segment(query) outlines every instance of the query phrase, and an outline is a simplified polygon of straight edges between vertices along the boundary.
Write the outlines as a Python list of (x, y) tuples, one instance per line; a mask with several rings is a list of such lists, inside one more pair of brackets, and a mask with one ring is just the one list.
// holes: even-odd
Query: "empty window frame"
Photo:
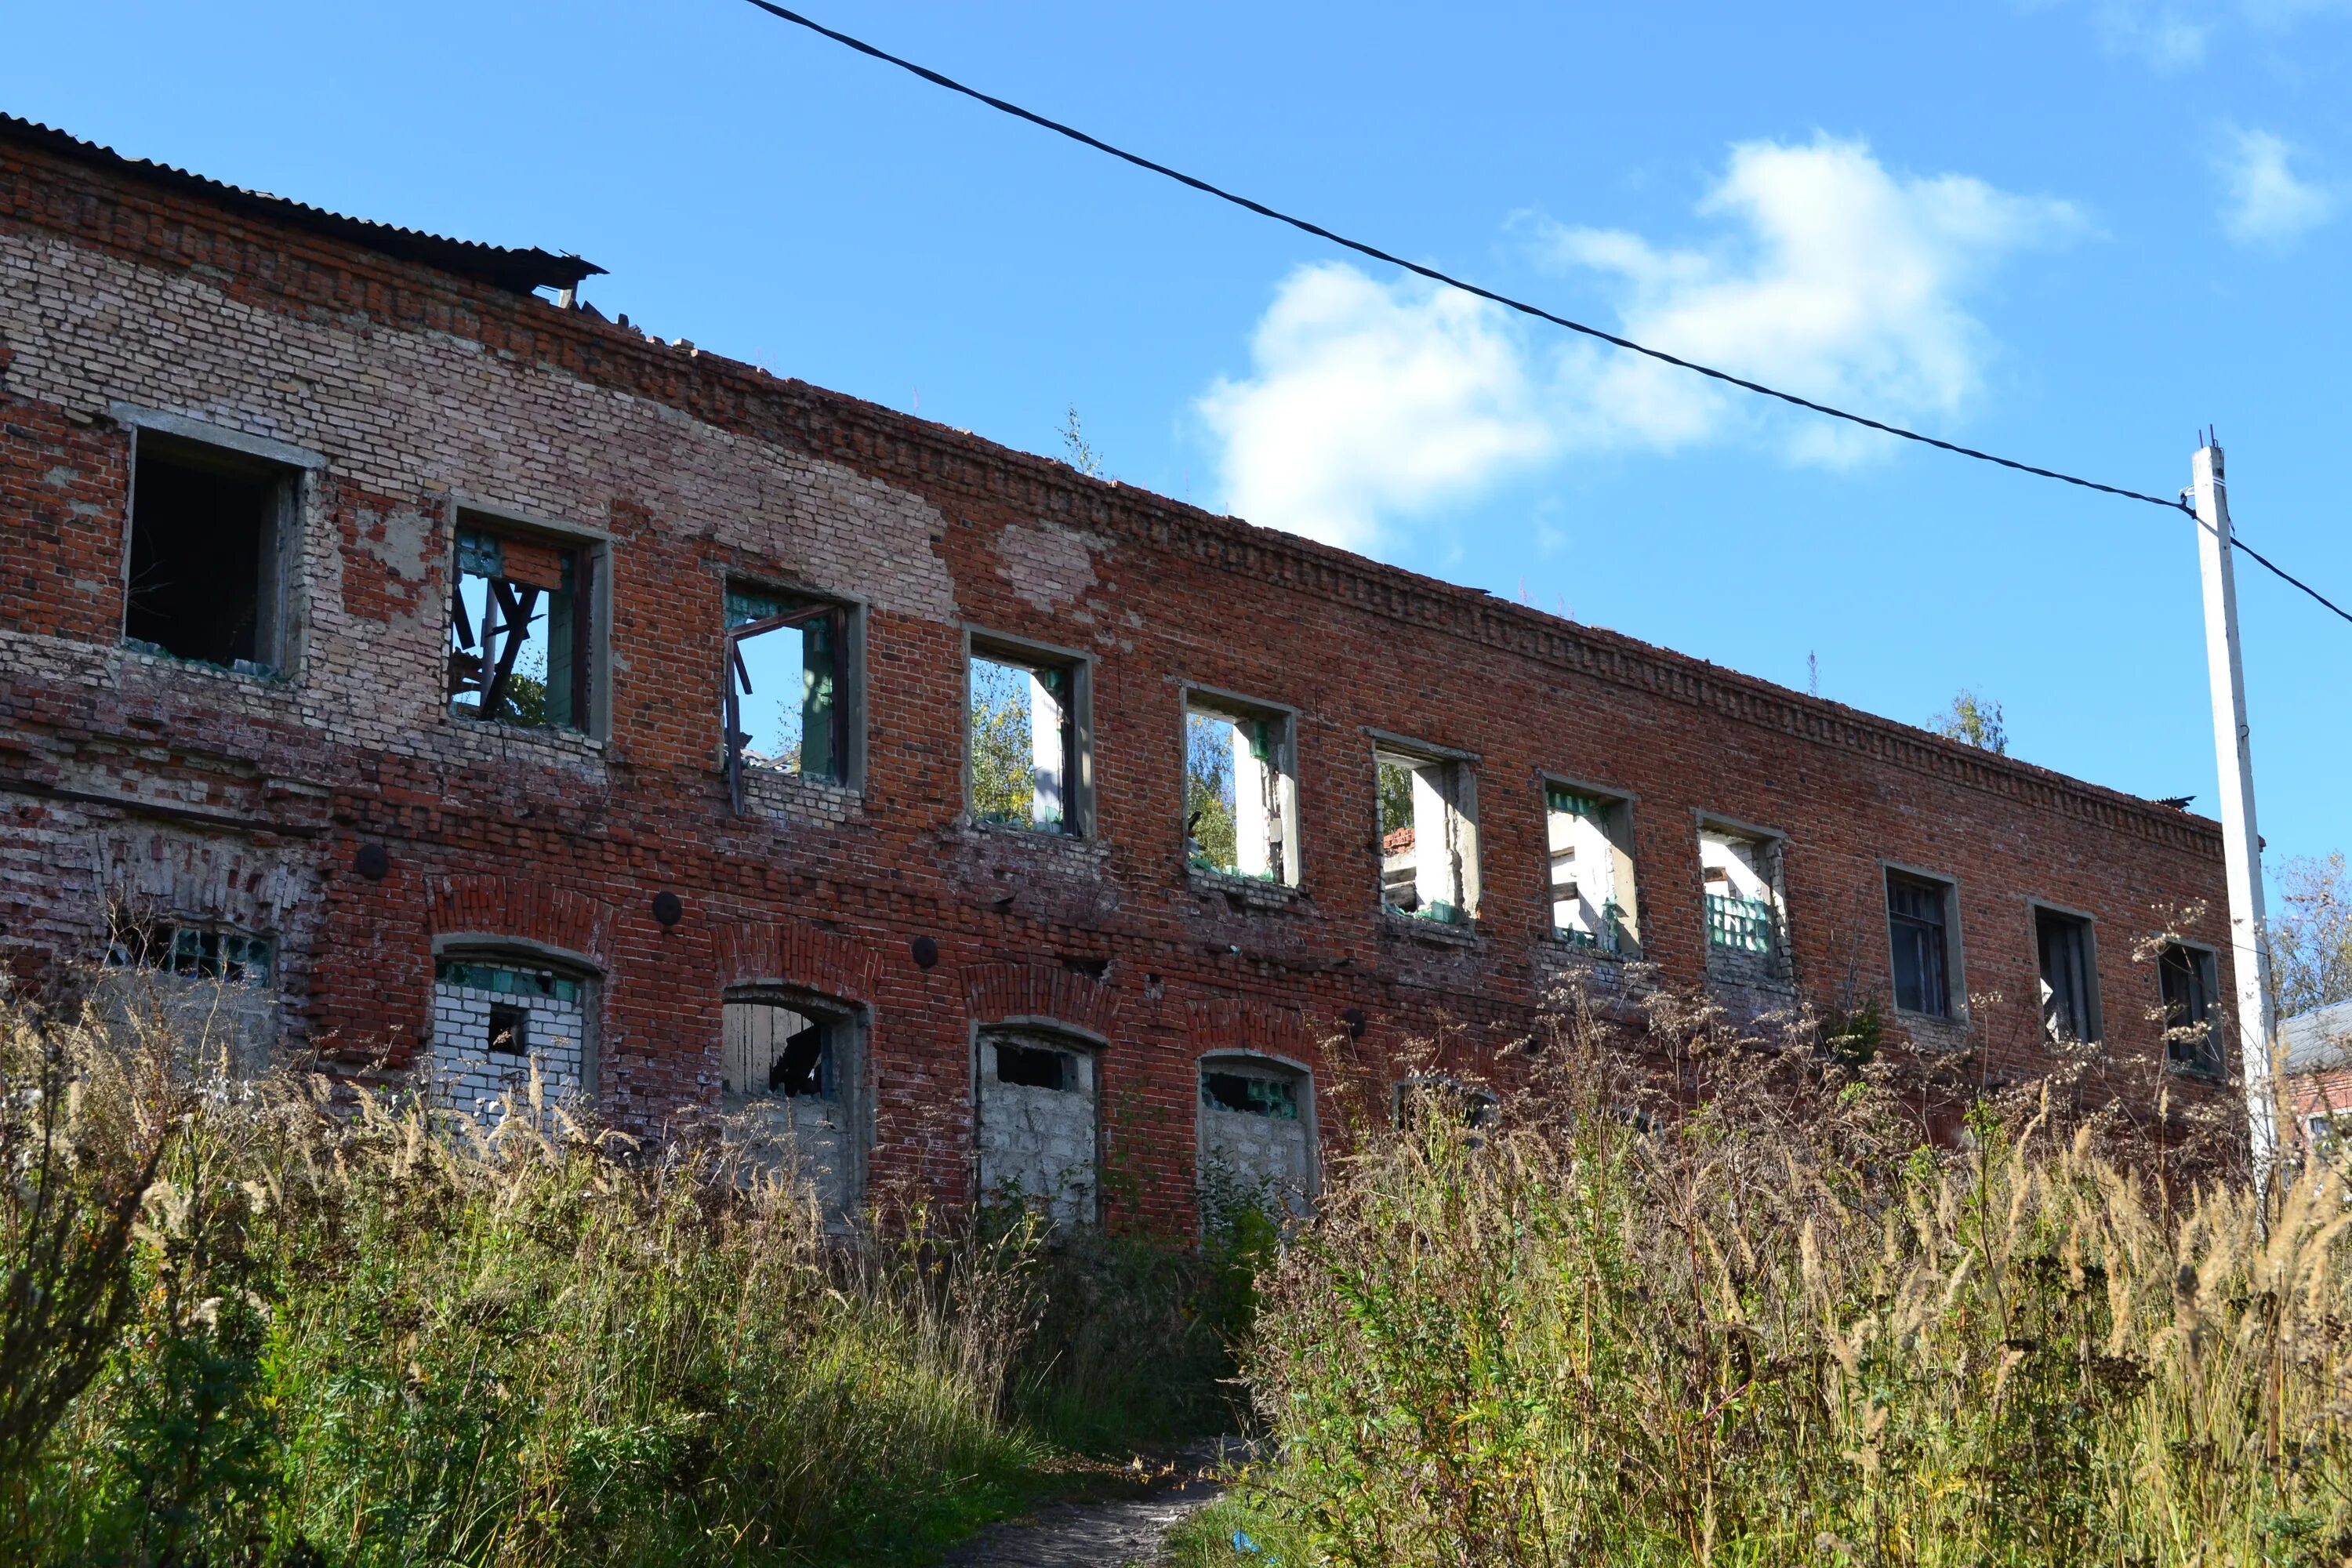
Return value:
[(124, 634), (127, 644), (141, 650), (255, 674), (277, 673), (287, 668), (287, 584), (298, 534), (300, 468), (155, 430), (135, 432)]
[(1558, 940), (1614, 956), (1639, 956), (1629, 800), (1549, 779), (1544, 784), (1550, 927)]
[(862, 1190), (863, 1151), (856, 1064), (862, 1034), (856, 1015), (846, 1007), (759, 994), (730, 994), (722, 1009), (722, 1103), (755, 1147), (780, 1150), (799, 1180), (814, 1190), (827, 1226), (841, 1230), (853, 1220)]
[(1475, 917), (1478, 892), (1475, 777), (1466, 760), (1385, 742), (1375, 748), (1378, 838), (1382, 905), (1394, 913), (1444, 924), (1462, 923)]
[(2041, 1006), (2045, 1035), (2054, 1043), (2095, 1041), (2101, 1038), (2100, 1012), (2093, 929), (2090, 919), (2037, 904), (2033, 910)]
[(1886, 871), (1886, 902), (1895, 1005), (1899, 1011), (1945, 1019), (1956, 1016), (1955, 997), (1959, 989), (1956, 920), (1956, 889), (1946, 880), (1891, 868)]
[(1289, 714), (1192, 690), (1185, 700), (1185, 833), (1187, 865), (1201, 871), (1245, 877), (1295, 886), (1299, 876), (1292, 723)]
[(978, 1137), (980, 1190), (985, 1201), (1026, 1203), (1061, 1224), (1093, 1225), (1098, 1215), (1097, 1053), (1076, 1038), (1034, 1027), (983, 1029), (979, 1039)]
[(855, 614), (848, 605), (735, 583), (725, 595), (726, 653), (725, 712), (729, 778), (739, 812), (741, 808), (741, 774), (748, 766), (838, 785), (851, 783), (852, 721), (856, 709)]
[(2168, 1062), (2177, 1069), (2200, 1077), (2222, 1077), (2225, 1063), (2221, 1008), (2218, 1005), (2216, 956), (2209, 950), (2179, 943), (2168, 943), (2158, 957)]
[(585, 543), (508, 525), (472, 512), (459, 512), (447, 665), (447, 696), (453, 712), (520, 727), (587, 731), (591, 727), (594, 667), (592, 629), (596, 550)]
[(1772, 835), (1703, 820), (1698, 837), (1709, 969), (1718, 977), (1748, 980), (1785, 978), (1788, 973), (1780, 839)]
[(1087, 705), (1088, 666), (1081, 658), (975, 635), (968, 661), (967, 749), (970, 811), (976, 822), (1036, 832), (1084, 836), (1088, 830), (1090, 815)]
[(1238, 1054), (1206, 1057), (1200, 1066), (1198, 1174), (1202, 1218), (1209, 1224), (1230, 1223), (1246, 1209), (1278, 1216), (1306, 1214), (1312, 1197), (1316, 1161), (1311, 1079), (1298, 1068), (1260, 1057)]

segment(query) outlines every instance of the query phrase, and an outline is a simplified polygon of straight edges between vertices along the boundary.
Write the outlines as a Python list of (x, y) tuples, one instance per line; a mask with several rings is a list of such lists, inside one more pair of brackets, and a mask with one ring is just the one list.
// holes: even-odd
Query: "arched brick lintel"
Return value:
[(1212, 1055), (1221, 1051), (1249, 1051), (1307, 1064), (1316, 1060), (1318, 1038), (1302, 1012), (1295, 1007), (1229, 998), (1195, 999), (1187, 1004), (1188, 1041), (1195, 1056)]
[(716, 927), (718, 975), (721, 987), (771, 983), (793, 985), (845, 1001), (872, 1005), (877, 986), (880, 955), (874, 948), (805, 921), (730, 922)]
[(1116, 1045), (1121, 998), (1111, 986), (1066, 969), (1011, 963), (965, 964), (960, 971), (971, 1016), (982, 1025), (1018, 1018), (1055, 1020), (1077, 1026)]
[(436, 879), (432, 884), (430, 917), (433, 934), (460, 932), (514, 937), (589, 958), (609, 973), (612, 910), (604, 901), (530, 879), (469, 876)]

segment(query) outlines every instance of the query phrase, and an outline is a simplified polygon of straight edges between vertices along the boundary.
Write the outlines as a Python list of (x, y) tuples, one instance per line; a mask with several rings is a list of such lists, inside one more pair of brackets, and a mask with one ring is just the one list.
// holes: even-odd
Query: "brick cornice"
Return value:
[(1066, 465), (682, 345), (671, 345), (583, 313), (226, 207), (142, 177), (135, 165), (110, 169), (61, 159), (35, 146), (0, 142), (0, 226), (39, 229), (150, 264), (198, 270), (235, 298), (305, 313), (324, 310), (404, 329), (443, 331), (672, 407), (715, 426), (843, 464), (941, 500), (950, 491), (1109, 534), (1356, 610), (1716, 713), (1722, 718), (2073, 817), (2168, 847), (2210, 856), (2219, 853), (2218, 824), (1646, 644), (1140, 490), (1081, 476)]

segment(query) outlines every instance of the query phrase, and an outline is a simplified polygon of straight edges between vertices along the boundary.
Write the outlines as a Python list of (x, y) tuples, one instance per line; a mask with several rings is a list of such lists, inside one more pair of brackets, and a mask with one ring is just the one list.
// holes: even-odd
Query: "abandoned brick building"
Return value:
[[(1312, 1192), (1324, 1041), (1374, 1067), (1447, 1026), (1445, 1072), (1483, 1073), (1565, 977), (1615, 987), (1629, 963), (1755, 1014), (1795, 1000), (1882, 1001), (1895, 1039), (1929, 1059), (1975, 1042), (1984, 1073), (2039, 1071), (2053, 1031), (2162, 1058), (2164, 1012), (2212, 1026), (2171, 1052), (2185, 1081), (2221, 1072), (2228, 977), (2221, 842), (2213, 823), (1567, 621), (1076, 472), (1071, 468), (656, 338), (576, 302), (585, 262), (398, 231), (221, 185), (9, 120), (0, 127), (0, 945), (22, 984), (89, 963), (216, 990), (253, 1060), (312, 1049), (477, 1106), (536, 1059), (549, 1086), (647, 1133), (725, 1105), (770, 1118), (814, 1159), (837, 1211), (877, 1180), (919, 1178), (950, 1195), (1015, 1184), (1075, 1217), (1184, 1224), (1206, 1172)], [(2166, 910), (2203, 903), (2182, 944), (2150, 963), (2133, 950)]]

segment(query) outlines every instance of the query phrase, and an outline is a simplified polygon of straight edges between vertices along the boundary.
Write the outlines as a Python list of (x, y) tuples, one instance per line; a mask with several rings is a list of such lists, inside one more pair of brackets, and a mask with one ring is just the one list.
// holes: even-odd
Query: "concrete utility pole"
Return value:
[(2270, 1058), (2275, 1027), (2234, 582), (2233, 556), (2221, 448), (2210, 439), (2194, 456), (2192, 468), (2210, 674), (2217, 749), (2242, 1075), (2246, 1097), (2251, 1157), (2258, 1185), (2267, 1183), (2278, 1148)]

